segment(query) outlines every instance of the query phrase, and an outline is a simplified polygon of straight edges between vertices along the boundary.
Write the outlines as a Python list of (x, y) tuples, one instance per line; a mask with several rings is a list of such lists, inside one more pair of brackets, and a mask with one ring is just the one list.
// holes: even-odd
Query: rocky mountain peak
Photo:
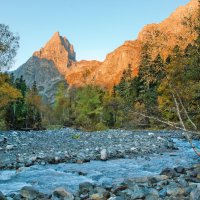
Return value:
[(55, 32), (53, 36), (51, 38), (46, 44), (45, 46), (38, 51), (37, 51), (32, 55), (42, 59), (46, 59), (52, 61), (55, 65), (60, 73), (63, 75), (66, 73), (68, 67), (75, 61), (76, 61), (76, 54), (75, 54), (73, 45), (68, 41), (66, 37), (64, 37), (60, 36), (59, 32)]
[(179, 45), (180, 49), (183, 50), (187, 47), (188, 44), (193, 42), (197, 37), (197, 33), (194, 28), (197, 27), (199, 22), (199, 11), (200, 13), (199, 4), (200, 6), (199, 0), (191, 0), (189, 3), (176, 9), (170, 16), (161, 22), (147, 25), (142, 29), (138, 36), (137, 40), (131, 40), (127, 41), (122, 45), (107, 55), (105, 60), (103, 62), (94, 64), (88, 61), (89, 62), (84, 63), (84, 67), (88, 72), (86, 77), (83, 68), (83, 63), (81, 62), (76, 63), (76, 67), (72, 66), (68, 72), (65, 77), (69, 85), (80, 86), (86, 84), (94, 84), (99, 85), (106, 88), (110, 90), (115, 85), (119, 83), (124, 70), (130, 65), (132, 66), (132, 71), (134, 76), (137, 76), (139, 68), (141, 61), (141, 56), (144, 52), (144, 46), (148, 46), (150, 54), (153, 60), (159, 53), (164, 60), (167, 56), (171, 54), (175, 46), (175, 45)]

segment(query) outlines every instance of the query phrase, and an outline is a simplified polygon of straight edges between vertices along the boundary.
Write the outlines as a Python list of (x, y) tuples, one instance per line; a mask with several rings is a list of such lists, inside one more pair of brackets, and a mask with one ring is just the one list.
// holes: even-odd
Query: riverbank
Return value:
[(94, 132), (83, 132), (76, 130), (67, 128), (65, 129), (46, 131), (28, 131), (30, 132), (16, 131), (0, 132), (0, 169), (18, 169), (24, 167), (41, 164), (42, 165), (48, 164), (69, 163), (81, 163), (88, 162), (92, 160), (104, 160), (120, 158), (131, 158), (139, 156), (143, 156), (148, 158), (148, 155), (153, 154), (160, 154), (164, 152), (168, 152), (176, 149), (172, 140), (172, 137), (182, 137), (180, 132), (172, 131), (135, 131), (113, 130)]

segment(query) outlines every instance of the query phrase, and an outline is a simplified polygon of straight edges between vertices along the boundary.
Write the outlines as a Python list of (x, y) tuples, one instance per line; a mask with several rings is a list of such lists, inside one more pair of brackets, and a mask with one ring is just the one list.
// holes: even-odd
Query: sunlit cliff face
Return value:
[(145, 26), (139, 34), (137, 40), (131, 41), (127, 41), (121, 46), (107, 55), (106, 59), (102, 62), (94, 61), (83, 61), (75, 62), (75, 53), (73, 47), (65, 37), (60, 36), (58, 32), (54, 34), (50, 41), (41, 50), (34, 53), (35, 56), (53, 61), (58, 70), (65, 78), (70, 86), (81, 86), (85, 84), (95, 84), (110, 89), (120, 81), (123, 71), (131, 64), (133, 71), (133, 75), (137, 75), (138, 71), (138, 66), (140, 65), (143, 46), (146, 45), (149, 47), (152, 58), (155, 58), (159, 54), (165, 59), (172, 51), (175, 45), (179, 45), (181, 49), (185, 49), (188, 44), (193, 42), (197, 36), (197, 34), (194, 29), (198, 22), (199, 14), (199, 5), (198, 0), (192, 0), (186, 5), (180, 7), (165, 20), (158, 24), (152, 24)]
[(32, 55), (36, 56), (41, 59), (45, 59), (53, 61), (59, 71), (62, 75), (65, 75), (68, 67), (76, 60), (76, 56), (74, 50), (73, 45), (70, 44), (68, 40), (64, 37), (60, 36), (58, 32), (56, 32), (43, 48), (42, 48), (38, 51), (37, 51)]

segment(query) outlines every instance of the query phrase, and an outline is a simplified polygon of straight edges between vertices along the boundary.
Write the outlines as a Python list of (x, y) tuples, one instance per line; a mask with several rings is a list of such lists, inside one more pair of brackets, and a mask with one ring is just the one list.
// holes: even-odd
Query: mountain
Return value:
[[(137, 75), (139, 65), (141, 61), (141, 56), (143, 47), (147, 44), (150, 49), (152, 58), (155, 58), (159, 54), (165, 59), (172, 51), (175, 45), (179, 45), (182, 50), (190, 43), (191, 43), (197, 38), (197, 34), (194, 30), (195, 26), (199, 25), (198, 19), (200, 15), (199, 10), (199, 4), (198, 0), (192, 0), (186, 5), (180, 7), (165, 20), (158, 24), (152, 24), (145, 26), (139, 34), (137, 39), (133, 41), (127, 41), (121, 46), (112, 52), (108, 54), (103, 62), (99, 62), (98, 64), (93, 61), (74, 63), (70, 69), (70, 73), (66, 73), (65, 77), (69, 85), (81, 86), (85, 84), (85, 82), (94, 84), (111, 89), (114, 85), (118, 84), (121, 78), (123, 71), (131, 64), (134, 75)], [(87, 76), (85, 79), (85, 72), (83, 69), (83, 65), (87, 71)], [(77, 78), (70, 78), (75, 77)]]
[(74, 51), (73, 44), (72, 46), (66, 38), (59, 35), (59, 32), (56, 32), (53, 36), (47, 43), (44, 48), (42, 48), (38, 51), (37, 51), (32, 55), (42, 59), (52, 60), (58, 70), (61, 74), (61, 75), (65, 75), (67, 68), (68, 67), (74, 62), (76, 61), (76, 55)]
[(74, 62), (76, 61), (76, 55), (73, 47), (65, 37), (60, 36), (58, 32), (56, 32), (44, 47), (34, 53), (32, 57), (24, 64), (17, 69), (18, 70), (13, 71), (15, 77), (18, 78), (21, 76), (25, 79), (28, 86), (31, 87), (34, 81), (36, 81), (39, 92), (43, 97), (44, 99), (50, 101), (48, 102), (53, 102), (56, 90), (58, 84), (65, 81), (64, 77), (68, 67)]
[(68, 85), (79, 87), (86, 84), (94, 84), (105, 88), (110, 89), (120, 81), (123, 72), (130, 64), (132, 67), (133, 75), (137, 75), (139, 66), (141, 62), (141, 56), (146, 45), (150, 50), (151, 57), (154, 58), (159, 54), (165, 59), (172, 51), (175, 45), (179, 45), (182, 50), (185, 49), (188, 44), (193, 42), (197, 37), (196, 31), (194, 31), (199, 22), (199, 0), (191, 0), (188, 4), (180, 7), (165, 20), (158, 24), (151, 24), (144, 27), (139, 34), (137, 39), (128, 41), (107, 55), (105, 60), (103, 62), (95, 61), (88, 61), (84, 60), (77, 62), (76, 59), (76, 55), (73, 47), (65, 37), (60, 36), (58, 32), (56, 32), (43, 48), (33, 54), (33, 56), (24, 64), (17, 69), (14, 73), (17, 78), (22, 75), (30, 87), (34, 80), (37, 82), (40, 93), (52, 102), (54, 97), (57, 84), (65, 79)]

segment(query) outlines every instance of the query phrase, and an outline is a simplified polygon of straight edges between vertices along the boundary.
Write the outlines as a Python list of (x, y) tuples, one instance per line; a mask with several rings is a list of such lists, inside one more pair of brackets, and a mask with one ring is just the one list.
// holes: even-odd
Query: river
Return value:
[[(199, 162), (200, 160), (193, 151), (187, 141), (182, 140), (178, 139), (173, 139), (179, 149), (175, 151), (169, 153), (159, 154), (154, 154), (150, 156), (146, 157), (139, 157), (131, 159), (122, 159), (103, 161), (91, 161), (87, 163), (79, 164), (70, 163), (66, 164), (65, 163), (53, 165), (36, 165), (21, 169), (18, 173), (14, 170), (0, 170), (0, 191), (5, 194), (16, 193), (24, 186), (33, 186), (40, 191), (44, 193), (50, 194), (55, 188), (59, 187), (63, 187), (72, 192), (76, 192), (80, 183), (85, 182), (92, 182), (109, 186), (126, 178), (145, 176), (155, 175), (160, 173), (164, 168), (170, 167), (181, 166), (188, 167), (194, 164)], [(195, 144), (200, 147), (200, 141), (195, 141)]]

